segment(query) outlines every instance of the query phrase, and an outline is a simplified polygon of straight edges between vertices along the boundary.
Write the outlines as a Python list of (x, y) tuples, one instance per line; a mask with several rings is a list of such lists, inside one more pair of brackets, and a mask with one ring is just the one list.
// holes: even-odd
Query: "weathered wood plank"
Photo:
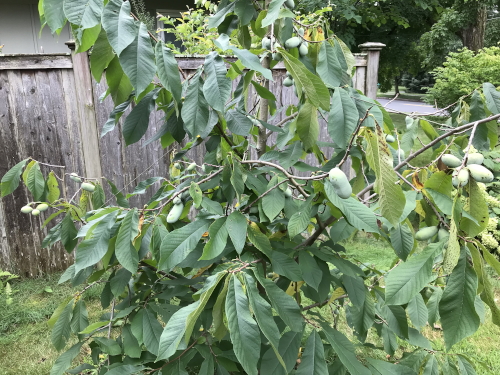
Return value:
[(73, 65), (70, 54), (56, 54), (48, 55), (34, 54), (32, 55), (6, 55), (0, 56), (0, 70), (28, 70), (51, 69), (72, 69)]

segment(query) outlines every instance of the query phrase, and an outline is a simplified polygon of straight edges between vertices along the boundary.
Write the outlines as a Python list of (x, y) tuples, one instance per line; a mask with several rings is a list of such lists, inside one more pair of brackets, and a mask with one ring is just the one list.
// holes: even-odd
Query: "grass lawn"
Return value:
[[(47, 321), (58, 304), (67, 296), (73, 294), (81, 288), (72, 288), (69, 284), (57, 285), (59, 274), (32, 280), (27, 279), (13, 282), (15, 292), (13, 305), (0, 304), (0, 375), (48, 375), (51, 367), (58, 354), (52, 346)], [(477, 374), (500, 374), (500, 356), (496, 353), (500, 352), (500, 328), (492, 324), (488, 313), (486, 321), (474, 335), (464, 340), (453, 348), (453, 352), (464, 354), (484, 362), (491, 368), (491, 373), (477, 365)], [(374, 265), (382, 269), (389, 269), (395, 257), (394, 252), (383, 241), (379, 241), (367, 236), (359, 236), (354, 240), (343, 243), (348, 255), (366, 265)], [(86, 299), (90, 322), (99, 321), (101, 286), (89, 290)], [(442, 332), (429, 327), (423, 332), (434, 344), (435, 348), (442, 350), (443, 346)], [(366, 354), (381, 359), (387, 358), (384, 351), (359, 346), (357, 350), (361, 357)], [(367, 340), (377, 346), (380, 342), (376, 334), (370, 333)], [(352, 334), (349, 327), (344, 323), (338, 327), (352, 338)], [(408, 344), (400, 342), (401, 346), (394, 356), (399, 358)], [(500, 283), (494, 279), (497, 290), (497, 295), (500, 296)], [(330, 310), (326, 308), (320, 312), (331, 316)], [(53, 292), (44, 291), (48, 286)]]
[[(406, 91), (406, 87), (403, 86), (399, 86), (399, 90), (400, 94), (399, 93), (398, 99), (406, 100), (423, 101), (423, 96), (424, 98), (425, 94), (413, 93), (407, 93)], [(392, 99), (396, 95), (394, 90), (392, 89), (389, 91), (384, 93), (379, 90), (377, 94), (378, 99), (379, 98), (383, 98)]]

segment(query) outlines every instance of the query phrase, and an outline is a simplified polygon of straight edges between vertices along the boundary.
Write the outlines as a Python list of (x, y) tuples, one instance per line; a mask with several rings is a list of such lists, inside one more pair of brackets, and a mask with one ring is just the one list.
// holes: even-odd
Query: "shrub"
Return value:
[(443, 67), (436, 68), (432, 73), (436, 81), (435, 85), (429, 89), (425, 100), (432, 104), (436, 101), (439, 107), (445, 107), (454, 103), (462, 96), (467, 95), (475, 89), (481, 86), (482, 82), (490, 82), (496, 86), (500, 86), (500, 47), (490, 47), (482, 50), (477, 53), (465, 48), (455, 53), (450, 53)]

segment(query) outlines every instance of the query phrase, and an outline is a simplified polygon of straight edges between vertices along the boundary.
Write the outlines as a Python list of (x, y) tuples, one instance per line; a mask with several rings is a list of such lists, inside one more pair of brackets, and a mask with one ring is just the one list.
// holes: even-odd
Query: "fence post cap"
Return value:
[(382, 43), (374, 42), (367, 42), (357, 46), (363, 51), (373, 51), (382, 50), (386, 45)]
[(65, 45), (67, 45), (70, 50), (73, 51), (75, 50), (76, 46), (76, 44), (74, 40), (70, 40), (66, 42), (65, 41)]

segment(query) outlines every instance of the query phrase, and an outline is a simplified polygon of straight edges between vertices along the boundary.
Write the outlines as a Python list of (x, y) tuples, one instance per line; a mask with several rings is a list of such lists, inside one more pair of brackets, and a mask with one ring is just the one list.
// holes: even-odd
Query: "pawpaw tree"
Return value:
[[(454, 105), (447, 123), (435, 124), (418, 117), (407, 117), (405, 129), (395, 127), (384, 108), (352, 88), (353, 56), (321, 21), (321, 14), (296, 15), (293, 0), (222, 1), (209, 23), (220, 30), (216, 47), (237, 57), (234, 62), (212, 51), (194, 75), (183, 78), (172, 52), (132, 15), (130, 1), (114, 0), (42, 0), (40, 6), (42, 19), (55, 33), (69, 21), (81, 52), (92, 48), (91, 67), (96, 81), (106, 72), (108, 91), (116, 106), (102, 132), (111, 130), (128, 107), (134, 107), (121, 126), (127, 145), (143, 140), (153, 109), (165, 112), (165, 124), (151, 141), (161, 141), (163, 148), (180, 142), (168, 178), (159, 177), (143, 180), (129, 196), (112, 185), (113, 197), (106, 197), (100, 181), (61, 172), (33, 159), (20, 161), (1, 178), (1, 196), (12, 194), (22, 181), (34, 197), (21, 211), (28, 215), (49, 215), (45, 221), (54, 223), (42, 245), (51, 246), (59, 241), (76, 259), (60, 279), (82, 289), (62, 302), (49, 321), (54, 346), (62, 352), (50, 374), (89, 371), (100, 374), (353, 374), (475, 374), (473, 359), (449, 351), (453, 345), (477, 331), (488, 305), (493, 322), (500, 325), (500, 316), (486, 267), (500, 271), (500, 263), (475, 239), (488, 225), (488, 207), (480, 186), (494, 178), (478, 154), (497, 146), (500, 93), (489, 83)], [(369, 234), (394, 248), (394, 263), (388, 272), (360, 262), (347, 255), (342, 241), (358, 230)], [(287, 85), (294, 85), (298, 104), (282, 109), (269, 89), (272, 66), (282, 61), (287, 69)], [(85, 292), (100, 285), (102, 314), (96, 321), (88, 319)], [(446, 347), (436, 349), (422, 331), (439, 322)], [(161, 185), (143, 207), (131, 207), (127, 199), (155, 185)], [(81, 183), (81, 189), (72, 198), (60, 197), (60, 183)], [(333, 143), (318, 143), (319, 117), (325, 118)], [(185, 154), (194, 147), (205, 148), (204, 164), (196, 165)], [(247, 108), (248, 87), (254, 86), (261, 102), (257, 108)], [(350, 180), (341, 169), (349, 159), (356, 176)], [(83, 347), (91, 354), (74, 364)], [(312, 153), (318, 162), (309, 166), (304, 158)], [(276, 124), (273, 113), (286, 113), (285, 119)], [(333, 148), (332, 158), (325, 159), (324, 148)]]

